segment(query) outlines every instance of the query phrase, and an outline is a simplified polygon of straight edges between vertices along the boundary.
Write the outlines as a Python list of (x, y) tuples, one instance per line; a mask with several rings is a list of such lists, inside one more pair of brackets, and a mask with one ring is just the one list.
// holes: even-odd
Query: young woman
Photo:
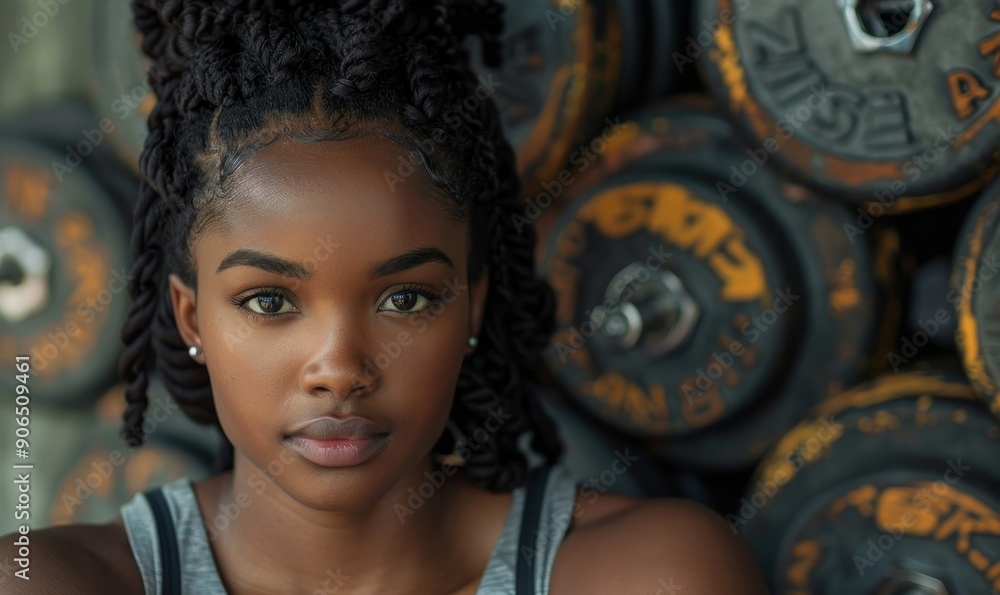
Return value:
[[(503, 135), (491, 87), (471, 72), (463, 41), (477, 35), (487, 64), (498, 64), (502, 7), (495, 1), (133, 0), (143, 49), (154, 61), (152, 80), (158, 101), (149, 119), (132, 246), (135, 264), (121, 372), (128, 384), (125, 439), (141, 444), (147, 384), (153, 366), (185, 414), (202, 423), (218, 425), (229, 442), (219, 473), (200, 481), (180, 480), (133, 499), (108, 525), (72, 525), (31, 532), (31, 581), (5, 577), (3, 592), (146, 593), (285, 593), (479, 594), (564, 593), (758, 594), (766, 590), (748, 551), (721, 518), (696, 503), (641, 500), (577, 487), (562, 466), (556, 428), (537, 402), (533, 370), (552, 329), (552, 295), (532, 270), (533, 232), (517, 233), (512, 216), (521, 210), (513, 149)], [(530, 469), (520, 445), (526, 437), (544, 464)], [(14, 535), (3, 539), (3, 557), (15, 558)]]

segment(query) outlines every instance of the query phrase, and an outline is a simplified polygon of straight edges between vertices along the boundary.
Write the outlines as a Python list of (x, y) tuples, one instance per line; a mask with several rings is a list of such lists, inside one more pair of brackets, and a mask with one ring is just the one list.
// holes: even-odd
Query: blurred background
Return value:
[[(1000, 295), (997, 167), (1000, 162), (1000, 10), (992, 0), (527, 0), (507, 3), (505, 65), (495, 73), (478, 64), (517, 150), (525, 209), (514, 224), (538, 234), (537, 269), (557, 291), (557, 331), (543, 361), (544, 404), (558, 420), (571, 469), (594, 490), (697, 500), (717, 511), (752, 548), (775, 594), (996, 594), (1000, 588)], [(0, 310), (0, 390), (14, 402), (19, 394), (15, 356), (31, 355), (28, 457), (18, 456), (16, 415), (0, 415), (0, 434), (11, 440), (0, 455), (12, 478), (0, 485), (4, 503), (19, 501), (14, 464), (31, 463), (31, 526), (108, 521), (133, 494), (185, 475), (197, 479), (208, 474), (219, 436), (185, 419), (154, 380), (144, 446), (132, 451), (119, 438), (124, 393), (117, 380), (121, 325), (128, 310), (129, 237), (146, 116), (154, 102), (124, 0), (7, 0), (0, 7)], [(0, 534), (20, 525), (11, 513), (0, 520)]]

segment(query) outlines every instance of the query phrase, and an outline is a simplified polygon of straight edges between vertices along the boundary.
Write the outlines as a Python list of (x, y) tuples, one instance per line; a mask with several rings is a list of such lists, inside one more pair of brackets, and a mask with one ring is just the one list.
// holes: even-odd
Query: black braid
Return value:
[[(468, 437), (498, 411), (510, 415), (488, 442), (474, 449), (455, 443), (447, 430), (435, 446), (435, 453), (458, 448), (469, 456), (465, 471), (482, 487), (505, 491), (524, 483), (527, 461), (517, 445), (524, 432), (532, 433), (532, 447), (551, 464), (563, 451), (554, 424), (539, 404), (535, 365), (554, 328), (552, 291), (534, 272), (534, 232), (515, 229), (513, 215), (519, 212), (520, 185), (512, 147), (503, 134), (499, 112), (492, 98), (481, 99), (464, 44), (469, 36), (479, 36), (486, 65), (500, 65), (503, 6), (496, 0), (131, 0), (144, 51), (154, 61), (149, 80), (159, 100), (149, 117), (149, 133), (140, 162), (142, 178), (132, 241), (135, 277), (128, 287), (134, 301), (122, 334), (127, 347), (119, 369), (127, 384), (124, 434), (131, 444), (141, 444), (146, 395), (152, 364), (183, 412), (197, 423), (219, 426), (206, 367), (192, 361), (178, 332), (165, 282), (167, 272), (174, 272), (195, 289), (196, 277), (190, 253), (190, 240), (218, 220), (229, 174), (242, 159), (282, 135), (307, 140), (339, 139), (372, 127), (410, 149), (425, 174), (451, 197), (453, 213), (471, 223), (470, 283), (488, 270), (490, 284), (479, 348), (463, 363), (450, 420)], [(225, 442), (215, 470), (232, 468), (232, 445)], [(469, 97), (478, 97), (475, 110), (465, 106)]]

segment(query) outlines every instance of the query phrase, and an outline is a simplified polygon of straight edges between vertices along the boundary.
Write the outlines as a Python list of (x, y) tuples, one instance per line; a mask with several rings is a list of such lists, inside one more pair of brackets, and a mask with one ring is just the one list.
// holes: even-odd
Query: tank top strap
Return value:
[(181, 595), (181, 575), (179, 551), (176, 532), (169, 508), (161, 488), (157, 488), (144, 493), (152, 512), (156, 525), (159, 544), (163, 580), (162, 587), (162, 595)]
[(475, 595), (546, 595), (549, 591), (551, 573), (559, 547), (571, 523), (578, 484), (562, 464), (553, 466), (541, 466), (531, 470), (526, 484), (514, 490), (511, 508), (501, 534)]
[(189, 478), (181, 478), (157, 488), (136, 495), (120, 509), (127, 536), (143, 580), (145, 595), (180, 595), (184, 593), (197, 593), (207, 595), (225, 595), (226, 591), (215, 565), (203, 519)]

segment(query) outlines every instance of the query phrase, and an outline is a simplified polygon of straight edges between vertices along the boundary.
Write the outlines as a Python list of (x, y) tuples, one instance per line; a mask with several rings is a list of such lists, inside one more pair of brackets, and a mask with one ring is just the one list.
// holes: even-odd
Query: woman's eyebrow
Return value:
[[(238, 266), (250, 266), (288, 277), (304, 280), (311, 278), (313, 271), (304, 265), (270, 254), (248, 248), (240, 248), (227, 255), (217, 268), (216, 273)], [(431, 262), (441, 262), (454, 269), (454, 265), (450, 258), (439, 249), (434, 247), (418, 247), (373, 266), (371, 274), (372, 278), (380, 278)]]
[(429, 262), (441, 262), (454, 269), (454, 265), (450, 258), (439, 249), (434, 247), (418, 247), (410, 250), (400, 255), (387, 260), (373, 267), (371, 274), (372, 278), (379, 278), (410, 269)]
[(247, 248), (240, 248), (227, 255), (217, 268), (216, 273), (220, 273), (224, 270), (238, 266), (249, 266), (258, 268), (284, 276), (296, 278), (302, 280), (309, 279), (313, 272), (303, 265), (274, 255)]

